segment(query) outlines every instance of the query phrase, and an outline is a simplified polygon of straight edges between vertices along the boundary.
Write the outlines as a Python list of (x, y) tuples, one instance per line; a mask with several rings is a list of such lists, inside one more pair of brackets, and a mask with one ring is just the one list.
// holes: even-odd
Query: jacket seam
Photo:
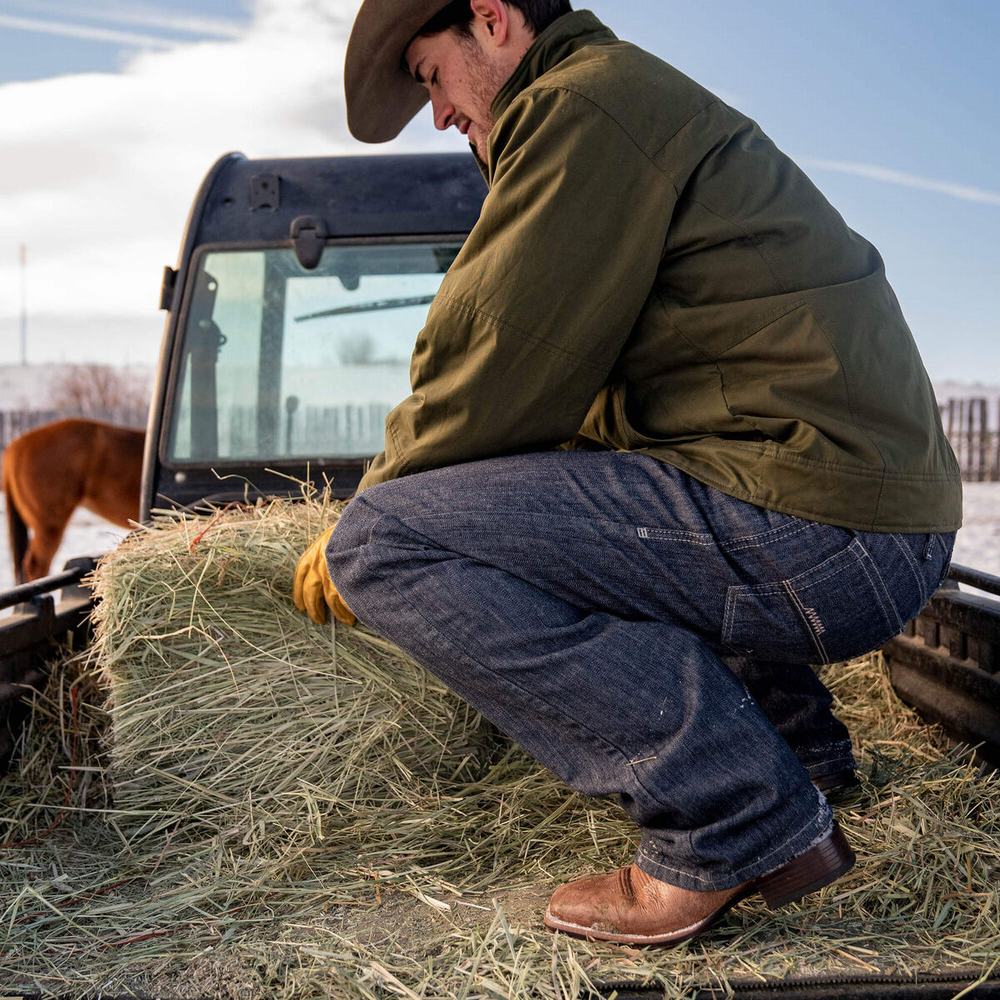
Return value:
[(585, 366), (602, 374), (606, 374), (606, 368), (590, 360), (556, 345), (543, 338), (525, 331), (504, 318), (488, 312), (459, 298), (439, 293), (436, 302), (470, 317), (480, 317), (498, 327), (509, 331), (526, 341), (539, 345), (556, 354)]
[[(721, 396), (727, 411), (734, 420), (751, 426), (757, 433), (770, 440), (769, 435), (748, 416), (744, 415), (737, 416), (734, 412), (727, 395), (725, 374), (720, 363), (717, 359), (713, 364), (718, 376)], [(758, 480), (756, 488), (753, 493), (749, 494), (751, 501), (756, 501), (762, 484)], [(747, 450), (755, 452), (759, 455), (766, 454), (767, 444), (764, 449), (751, 448)]]
[(887, 464), (885, 458), (867, 427), (862, 424), (855, 411), (850, 383), (846, 367), (838, 350), (833, 340), (829, 335), (823, 322), (810, 307), (809, 312), (837, 360), (841, 373), (848, 405), (848, 409), (855, 427), (862, 432), (877, 455), (882, 464), (879, 492), (875, 502), (873, 513), (873, 520), (877, 522), (880, 507), (885, 488), (887, 471)]
[(791, 454), (779, 446), (772, 449), (771, 443), (761, 448), (747, 442), (729, 441), (728, 447), (755, 452), (777, 461), (792, 462), (817, 468), (824, 468), (874, 480), (887, 480), (893, 482), (939, 483), (956, 483), (960, 481), (947, 475), (912, 473), (894, 473), (887, 471), (880, 471), (862, 466), (854, 466), (842, 463), (824, 461)]
[(696, 119), (711, 109), (722, 104), (721, 99), (716, 98), (695, 112), (687, 119), (653, 152), (652, 156), (657, 157), (676, 139), (678, 135)]
[(714, 105), (721, 103), (718, 99), (700, 109), (683, 122), (666, 141), (651, 154), (637, 140), (631, 131), (614, 115), (591, 97), (578, 90), (562, 85), (558, 86), (550, 85), (530, 87), (525, 93), (541, 93), (545, 92), (570, 94), (585, 102), (614, 124), (636, 149), (661, 176), (669, 183), (675, 194), (679, 195), (678, 187), (655, 159), (687, 125)]
[(790, 294), (789, 289), (776, 272), (773, 266), (764, 254), (758, 239), (738, 221), (715, 210), (694, 196), (690, 198), (691, 203), (699, 206), (709, 213), (733, 227), (752, 245), (761, 262), (770, 274), (777, 287), (777, 294)]
[(652, 290), (671, 330), (677, 334), (694, 351), (707, 363), (712, 363), (716, 360), (685, 333), (669, 316), (669, 307), (666, 299), (659, 284), (655, 284)]
[(394, 450), (399, 457), (399, 475), (404, 475), (408, 465), (408, 461), (403, 450), (400, 446), (396, 429), (394, 417), (390, 414), (386, 422), (386, 426), (393, 443)]
[(709, 359), (715, 362), (722, 360), (729, 353), (739, 347), (752, 337), (756, 336), (771, 326), (801, 309), (808, 306), (807, 300), (802, 299), (792, 304), (783, 311), (775, 315), (770, 316), (760, 327), (745, 335), (739, 340), (732, 344), (724, 351)]

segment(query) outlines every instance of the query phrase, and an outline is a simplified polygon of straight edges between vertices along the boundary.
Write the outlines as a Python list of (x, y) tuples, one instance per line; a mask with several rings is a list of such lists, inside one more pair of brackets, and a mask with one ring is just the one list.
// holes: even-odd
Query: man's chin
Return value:
[(488, 150), (488, 135), (484, 135), (476, 125), (470, 127), (466, 137), (469, 143), (483, 162), (486, 162)]

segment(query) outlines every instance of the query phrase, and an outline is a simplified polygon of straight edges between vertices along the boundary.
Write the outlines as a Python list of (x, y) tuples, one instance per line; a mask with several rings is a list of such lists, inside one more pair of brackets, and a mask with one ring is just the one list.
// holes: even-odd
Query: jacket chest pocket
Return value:
[(721, 639), (735, 653), (784, 662), (832, 663), (850, 659), (878, 648), (905, 628), (877, 566), (857, 537), (847, 547), (807, 571), (790, 578), (771, 583), (730, 586), (727, 591)]

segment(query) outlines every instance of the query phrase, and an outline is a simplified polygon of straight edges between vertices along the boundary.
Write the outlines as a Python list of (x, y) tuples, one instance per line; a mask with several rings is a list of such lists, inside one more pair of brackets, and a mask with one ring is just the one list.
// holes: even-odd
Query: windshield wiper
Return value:
[(414, 297), (386, 299), (331, 309), (296, 317), (294, 322), (301, 322), (330, 317), (417, 306), (428, 305), (434, 301), (435, 295)]

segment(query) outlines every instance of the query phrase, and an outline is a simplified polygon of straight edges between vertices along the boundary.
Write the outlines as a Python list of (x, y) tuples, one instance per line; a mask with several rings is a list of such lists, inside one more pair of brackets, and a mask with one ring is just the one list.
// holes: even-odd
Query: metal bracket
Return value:
[(328, 236), (328, 230), (323, 219), (310, 216), (302, 216), (297, 218), (292, 222), (290, 230), (290, 237), (293, 242), (297, 258), (302, 267), (308, 270), (316, 270), (322, 258)]
[(164, 268), (163, 280), (161, 286), (160, 303), (159, 307), (161, 311), (171, 311), (172, 309), (178, 275), (178, 271), (168, 266)]
[(280, 177), (275, 174), (261, 174), (251, 177), (250, 207), (252, 211), (276, 211), (280, 208), (281, 200), (281, 190)]

